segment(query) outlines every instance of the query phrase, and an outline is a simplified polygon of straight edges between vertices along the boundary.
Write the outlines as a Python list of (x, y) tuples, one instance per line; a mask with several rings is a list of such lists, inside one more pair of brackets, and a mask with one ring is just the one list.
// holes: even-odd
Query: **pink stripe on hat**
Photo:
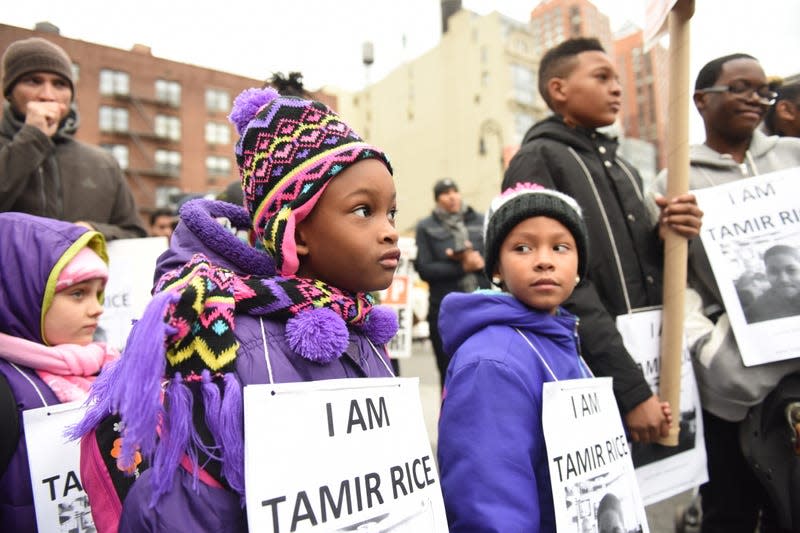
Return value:
[(59, 275), (55, 290), (58, 292), (78, 283), (91, 279), (99, 278), (107, 281), (109, 272), (107, 264), (90, 248), (84, 246), (64, 268)]

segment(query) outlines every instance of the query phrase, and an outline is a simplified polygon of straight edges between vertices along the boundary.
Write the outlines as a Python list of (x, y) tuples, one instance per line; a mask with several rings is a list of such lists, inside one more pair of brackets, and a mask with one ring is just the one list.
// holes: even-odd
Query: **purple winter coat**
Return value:
[[(136, 481), (123, 501), (119, 532), (165, 531), (218, 532), (247, 531), (246, 516), (238, 495), (232, 491), (199, 483), (197, 491), (193, 488), (191, 474), (184, 469), (179, 469), (179, 475), (174, 476), (173, 487), (153, 508), (149, 508), (151, 486), (147, 470)], [(182, 266), (196, 253), (204, 253), (212, 264), (226, 268), (243, 275), (250, 274), (269, 275), (275, 271), (271, 256), (241, 241), (216, 221), (217, 217), (227, 217), (235, 228), (248, 228), (251, 221), (245, 210), (232, 204), (194, 199), (183, 206), (180, 216), (181, 221), (171, 239), (170, 248), (158, 260), (155, 275), (156, 280), (166, 272)], [(348, 349), (342, 357), (328, 364), (319, 364), (300, 357), (289, 347), (285, 337), (285, 323), (265, 320), (264, 324), (274, 382), (279, 383), (310, 381), (351, 377), (391, 377), (389, 361), (385, 354), (376, 354), (366, 337), (351, 329)], [(236, 315), (235, 334), (240, 345), (236, 361), (236, 375), (242, 385), (268, 383), (269, 379), (259, 320), (248, 315)], [(91, 496), (91, 486), (85, 488)]]
[[(84, 247), (88, 238), (103, 248), (101, 235), (74, 224), (15, 212), (0, 213), (0, 332), (43, 344), (42, 319), (42, 307), (47, 282), (57, 262), (68, 253)], [(26, 410), (60, 403), (53, 392), (32, 369), (0, 360), (0, 387), (5, 388), (0, 397), (16, 402), (14, 408), (0, 410), (4, 414), (16, 412), (16, 419), (0, 418), (0, 426), (4, 431), (2, 456), (7, 457), (5, 445), (18, 441), (9, 461), (0, 465), (0, 531), (11, 531), (25, 533), (37, 531), (22, 414)]]

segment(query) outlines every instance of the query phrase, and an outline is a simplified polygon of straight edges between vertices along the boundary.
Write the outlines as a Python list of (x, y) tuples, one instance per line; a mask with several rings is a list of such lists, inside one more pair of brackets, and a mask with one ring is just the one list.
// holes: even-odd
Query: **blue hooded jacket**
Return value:
[(496, 291), (480, 291), (470, 294), (452, 293), (443, 300), (439, 322), (445, 350), (453, 355), (447, 372), (439, 425), (438, 458), (446, 511), (451, 532), (507, 532), (512, 531), (547, 532), (556, 530), (548, 464), (542, 425), (542, 391), (544, 382), (588, 377), (588, 371), (578, 355), (577, 318), (561, 308), (556, 316), (529, 307), (509, 294)]

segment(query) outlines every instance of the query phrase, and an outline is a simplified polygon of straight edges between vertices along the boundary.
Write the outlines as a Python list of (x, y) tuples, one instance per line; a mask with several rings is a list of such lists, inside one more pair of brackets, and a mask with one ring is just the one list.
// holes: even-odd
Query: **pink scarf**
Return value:
[(108, 347), (103, 343), (91, 343), (85, 346), (73, 344), (65, 344), (54, 346), (46, 346), (36, 342), (0, 333), (0, 358), (34, 369), (39, 377), (50, 387), (61, 403), (86, 399), (89, 389), (97, 374), (104, 365), (118, 358), (119, 354), (114, 348)]

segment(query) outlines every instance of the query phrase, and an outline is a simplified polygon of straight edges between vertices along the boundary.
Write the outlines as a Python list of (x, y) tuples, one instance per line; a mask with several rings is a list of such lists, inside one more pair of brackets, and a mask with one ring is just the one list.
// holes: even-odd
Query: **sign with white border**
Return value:
[(419, 378), (361, 378), (278, 384), (250, 385), (244, 388), (246, 503), (250, 530), (275, 533), (310, 531), (419, 532), (446, 533), (448, 529), (437, 469), (424, 423), (418, 389)]

